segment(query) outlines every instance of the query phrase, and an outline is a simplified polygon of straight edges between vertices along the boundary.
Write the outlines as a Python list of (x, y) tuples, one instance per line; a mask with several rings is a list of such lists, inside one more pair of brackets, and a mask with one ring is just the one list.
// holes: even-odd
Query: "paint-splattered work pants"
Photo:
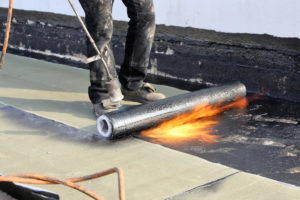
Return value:
[[(125, 58), (120, 70), (119, 79), (123, 87), (130, 90), (136, 90), (141, 87), (145, 78), (147, 69), (149, 62), (149, 58), (155, 31), (155, 17), (153, 0), (122, 0), (127, 8), (127, 14), (130, 19), (129, 26), (125, 48)], [(115, 67), (115, 61), (111, 45), (111, 41), (113, 30), (112, 10), (113, 0), (79, 0), (86, 14), (86, 23), (89, 30), (99, 49), (103, 49), (104, 46), (108, 46), (104, 57), (108, 65), (109, 70), (114, 77), (117, 77), (117, 73)], [(90, 70), (90, 79), (91, 85), (89, 88), (89, 96), (93, 104), (94, 103), (99, 103), (104, 99), (108, 99), (108, 94), (105, 87), (105, 83), (108, 77), (101, 61), (96, 61), (89, 64)], [(87, 51), (88, 57), (96, 56), (96, 53), (89, 41), (87, 41), (88, 50)]]

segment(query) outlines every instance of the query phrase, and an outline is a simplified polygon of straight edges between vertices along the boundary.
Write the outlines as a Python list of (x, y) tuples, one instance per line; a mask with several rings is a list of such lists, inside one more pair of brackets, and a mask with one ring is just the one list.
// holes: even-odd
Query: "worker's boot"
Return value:
[(118, 110), (121, 106), (121, 103), (119, 102), (114, 102), (114, 103), (109, 100), (111, 99), (103, 99), (100, 103), (94, 104), (93, 105), (93, 110), (96, 117), (99, 117), (104, 114), (110, 112)]
[(122, 87), (122, 92), (124, 96), (125, 101), (126, 100), (143, 103), (147, 103), (153, 101), (159, 100), (161, 99), (165, 99), (166, 97), (164, 94), (160, 93), (156, 93), (156, 89), (150, 84), (148, 83), (144, 83), (142, 87), (140, 89), (133, 91), (123, 88)]

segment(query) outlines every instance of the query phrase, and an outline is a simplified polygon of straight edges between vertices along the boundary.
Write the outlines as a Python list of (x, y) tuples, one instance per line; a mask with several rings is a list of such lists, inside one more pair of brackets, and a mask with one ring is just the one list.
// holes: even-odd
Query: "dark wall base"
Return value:
[[(240, 81), (247, 85), (248, 92), (261, 93), (270, 96), (300, 102), (300, 38), (279, 38), (267, 35), (239, 34), (231, 34), (199, 29), (174, 27), (158, 26), (154, 45), (152, 50), (149, 73), (147, 80), (154, 83), (159, 83), (177, 87), (182, 89), (193, 90), (209, 86), (235, 81)], [(85, 57), (85, 36), (75, 17), (44, 13), (15, 10), (13, 20), (9, 51), (12, 53), (79, 67), (87, 67), (84, 63)], [(116, 21), (113, 41), (113, 46), (117, 64), (121, 64), (123, 59), (127, 25), (126, 23)], [(0, 29), (4, 31), (6, 18), (6, 9), (0, 9)], [(1, 42), (4, 37), (4, 32), (0, 31)]]

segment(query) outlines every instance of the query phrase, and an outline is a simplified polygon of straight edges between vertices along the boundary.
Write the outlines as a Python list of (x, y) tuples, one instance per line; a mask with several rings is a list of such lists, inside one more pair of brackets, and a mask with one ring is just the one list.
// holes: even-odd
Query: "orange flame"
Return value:
[(154, 128), (149, 129), (141, 132), (142, 135), (148, 138), (150, 138), (157, 142), (167, 144), (181, 143), (185, 143), (191, 141), (198, 141), (210, 144), (215, 143), (220, 136), (211, 134), (215, 132), (214, 127), (218, 124), (218, 120), (211, 118), (229, 109), (236, 108), (244, 108), (248, 106), (248, 100), (245, 98), (237, 98), (234, 102), (230, 103), (220, 103), (213, 105), (203, 104), (196, 107), (190, 111), (186, 113), (179, 115), (172, 119), (166, 121)]

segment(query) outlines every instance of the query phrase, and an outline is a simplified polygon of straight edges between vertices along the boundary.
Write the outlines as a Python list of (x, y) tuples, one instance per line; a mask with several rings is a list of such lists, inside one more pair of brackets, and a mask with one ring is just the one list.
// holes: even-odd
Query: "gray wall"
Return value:
[[(157, 23), (160, 24), (180, 26), (188, 26), (196, 28), (207, 29), (225, 32), (238, 33), (246, 33), (269, 34), (282, 37), (296, 37), (300, 38), (300, 11), (299, 13), (300, 4), (300, 0), (154, 0), (157, 14)], [(67, 0), (15, 0), (14, 3), (16, 8), (20, 9), (42, 11), (52, 12), (70, 15), (73, 15), (72, 11)], [(124, 6), (121, 0), (115, 0), (114, 13), (115, 20), (127, 20), (126, 11)], [(7, 7), (8, 0), (0, 0), (0, 7)], [(84, 15), (77, 0), (73, 0), (82, 15)]]

